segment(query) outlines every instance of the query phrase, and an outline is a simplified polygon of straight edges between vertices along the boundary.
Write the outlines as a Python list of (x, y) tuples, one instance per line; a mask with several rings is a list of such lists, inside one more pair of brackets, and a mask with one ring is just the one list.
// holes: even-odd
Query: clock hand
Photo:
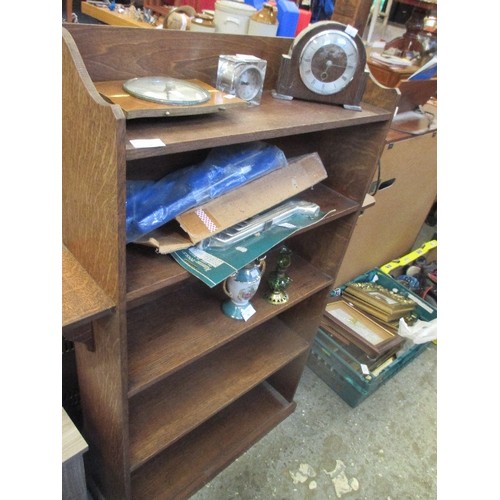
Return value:
[(332, 61), (327, 59), (325, 63), (325, 70), (321, 73), (320, 77), (322, 80), (326, 80), (328, 77), (328, 71), (333, 64)]
[(328, 77), (328, 72), (333, 66), (338, 67), (342, 67), (341, 65), (335, 64), (330, 60), (326, 60), (326, 64), (325, 62), (326, 67), (320, 76), (322, 80), (326, 80)]
[(174, 83), (167, 80), (164, 91), (166, 94), (167, 101), (169, 98), (170, 100), (170, 91), (174, 89), (175, 87)]

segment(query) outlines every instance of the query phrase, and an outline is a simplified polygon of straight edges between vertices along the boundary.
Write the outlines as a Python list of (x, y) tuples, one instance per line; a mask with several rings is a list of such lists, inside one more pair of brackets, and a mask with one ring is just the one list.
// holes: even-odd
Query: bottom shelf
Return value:
[(132, 499), (178, 498), (187, 498), (215, 476), (263, 436), (294, 411), (296, 403), (287, 401), (265, 381), (185, 437), (177, 442), (156, 458), (132, 473)]

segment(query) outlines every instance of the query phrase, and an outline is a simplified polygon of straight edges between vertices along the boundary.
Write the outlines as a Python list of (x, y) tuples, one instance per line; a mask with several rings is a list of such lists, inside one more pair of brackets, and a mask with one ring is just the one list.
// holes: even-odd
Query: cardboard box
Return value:
[(374, 175), (374, 187), (378, 187), (373, 195), (376, 201), (374, 205), (364, 210), (359, 217), (335, 280), (335, 286), (339, 286), (372, 268), (381, 266), (395, 258), (406, 254), (412, 249), (437, 195), (436, 183), (437, 175), (436, 159), (437, 143), (437, 135), (430, 133), (386, 144), (380, 160), (380, 172)]
[(191, 247), (197, 243), (251, 217), (256, 215), (312, 187), (327, 177), (326, 171), (317, 152), (290, 159), (288, 165), (246, 184), (204, 204), (183, 213), (176, 217), (177, 225), (168, 224), (152, 232), (140, 239), (136, 243), (154, 247), (161, 254), (166, 254)]

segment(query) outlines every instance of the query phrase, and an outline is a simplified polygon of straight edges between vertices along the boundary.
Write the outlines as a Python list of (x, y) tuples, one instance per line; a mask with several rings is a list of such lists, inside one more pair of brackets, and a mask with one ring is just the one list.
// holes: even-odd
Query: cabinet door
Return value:
[(376, 201), (374, 205), (366, 209), (359, 217), (335, 283), (336, 287), (370, 269), (380, 266), (409, 252), (413, 245), (437, 196), (437, 133), (431, 133), (386, 145), (380, 160), (380, 181), (377, 174), (375, 180), (380, 185), (374, 196)]

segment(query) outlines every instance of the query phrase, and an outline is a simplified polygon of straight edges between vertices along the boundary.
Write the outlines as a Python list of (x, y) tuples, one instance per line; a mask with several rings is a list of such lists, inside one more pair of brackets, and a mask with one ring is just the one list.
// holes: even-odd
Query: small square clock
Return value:
[(236, 96), (252, 104), (256, 105), (260, 104), (264, 83), (267, 61), (251, 55), (238, 55), (220, 55), (218, 66), (216, 88), (228, 94)]

